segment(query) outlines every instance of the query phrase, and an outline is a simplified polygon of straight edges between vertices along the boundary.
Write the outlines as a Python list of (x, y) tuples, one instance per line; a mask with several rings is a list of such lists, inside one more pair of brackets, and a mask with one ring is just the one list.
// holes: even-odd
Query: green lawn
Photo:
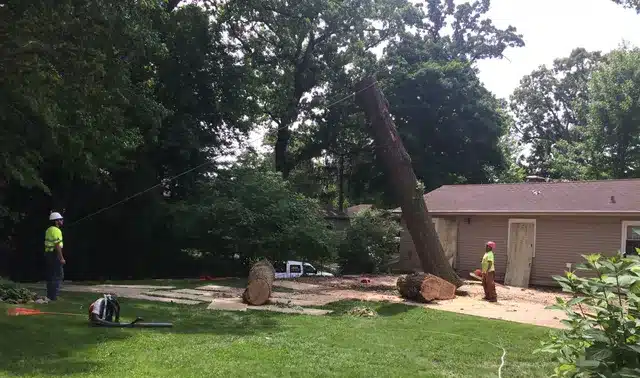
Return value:
[[(548, 329), (393, 304), (366, 303), (381, 314), (376, 318), (357, 318), (343, 313), (360, 302), (341, 302), (333, 306), (336, 315), (319, 317), (279, 314), (255, 311), (240, 313), (207, 311), (203, 305), (196, 307), (120, 299), (124, 318), (140, 316), (149, 321), (174, 321), (173, 329), (101, 329), (88, 327), (85, 317), (47, 315), (10, 317), (6, 315), (7, 305), (0, 304), (0, 360), (0, 377), (292, 377), (496, 377), (502, 350), (467, 338), (485, 339), (508, 349), (502, 377), (544, 377), (552, 368), (546, 357), (531, 353), (548, 334)], [(64, 293), (64, 299), (54, 304), (35, 306), (42, 309), (86, 314), (88, 305), (97, 295)], [(449, 332), (463, 337), (443, 334)]]

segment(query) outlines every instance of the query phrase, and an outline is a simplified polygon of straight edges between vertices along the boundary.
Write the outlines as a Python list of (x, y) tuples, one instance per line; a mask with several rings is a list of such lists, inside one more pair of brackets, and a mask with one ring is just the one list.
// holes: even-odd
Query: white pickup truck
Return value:
[(334, 275), (328, 272), (319, 271), (312, 265), (308, 263), (304, 263), (299, 261), (290, 261), (292, 260), (284, 262), (284, 261), (274, 263), (274, 267), (276, 272), (274, 277), (277, 279), (296, 278), (302, 276), (303, 274), (307, 276), (314, 276), (333, 277)]

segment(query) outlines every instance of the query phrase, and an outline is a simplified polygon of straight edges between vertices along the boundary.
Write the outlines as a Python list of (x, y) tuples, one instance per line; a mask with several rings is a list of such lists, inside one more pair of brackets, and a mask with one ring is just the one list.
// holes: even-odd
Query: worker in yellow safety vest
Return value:
[(495, 263), (494, 250), (496, 246), (496, 243), (492, 241), (488, 241), (485, 246), (485, 253), (482, 259), (481, 265), (482, 267), (482, 282), (484, 290), (485, 296), (485, 300), (492, 302), (497, 302), (497, 296), (495, 282)]
[(57, 212), (52, 212), (49, 217), (49, 220), (54, 223), (46, 230), (44, 243), (45, 253), (47, 282), (46, 286), (47, 294), (47, 298), (52, 301), (56, 301), (60, 288), (61, 284), (64, 278), (64, 271), (63, 267), (66, 263), (63, 254), (63, 238), (61, 228), (63, 224), (63, 218), (61, 214)]

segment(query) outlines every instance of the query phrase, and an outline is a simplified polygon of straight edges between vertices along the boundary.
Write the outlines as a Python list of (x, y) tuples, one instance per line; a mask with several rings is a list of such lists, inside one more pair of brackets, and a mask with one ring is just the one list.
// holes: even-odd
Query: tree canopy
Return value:
[(528, 143), (531, 147), (531, 153), (526, 160), (528, 172), (556, 179), (573, 180), (640, 177), (638, 173), (638, 137), (640, 131), (636, 126), (637, 95), (634, 91), (638, 88), (637, 70), (634, 65), (638, 57), (638, 49), (623, 45), (609, 53), (589, 52), (581, 48), (574, 50), (569, 57), (555, 60), (553, 70), (543, 66), (523, 78), (520, 85), (511, 96), (511, 106), (517, 120), (514, 129), (520, 138), (520, 143)]
[[(237, 1), (86, 1), (28, 2), (7, 0), (0, 2), (0, 116), (4, 124), (0, 132), (0, 255), (16, 276), (37, 277), (41, 268), (28, 262), (41, 260), (39, 233), (46, 225), (48, 212), (55, 210), (65, 213), (71, 277), (130, 276), (188, 275), (201, 270), (202, 256), (207, 256), (208, 269), (239, 264), (253, 257), (335, 258), (341, 236), (328, 228), (325, 209), (344, 210), (350, 205), (370, 203), (386, 209), (397, 205), (376, 153), (365, 116), (355, 103), (352, 89), (363, 77), (375, 74), (419, 180), (427, 191), (444, 184), (523, 181), (525, 174), (539, 174), (557, 179), (621, 178), (638, 177), (637, 76), (638, 50), (624, 46), (608, 54), (577, 48), (548, 67), (542, 66), (524, 78), (509, 100), (497, 99), (478, 78), (478, 61), (502, 58), (506, 49), (524, 47), (524, 37), (513, 26), (497, 27), (488, 16), (490, 1), (429, 0), (418, 4), (407, 0)], [(268, 154), (246, 154), (230, 166), (223, 157), (248, 142), (248, 134), (265, 127)], [(111, 236), (108, 243), (99, 243), (106, 229)]]

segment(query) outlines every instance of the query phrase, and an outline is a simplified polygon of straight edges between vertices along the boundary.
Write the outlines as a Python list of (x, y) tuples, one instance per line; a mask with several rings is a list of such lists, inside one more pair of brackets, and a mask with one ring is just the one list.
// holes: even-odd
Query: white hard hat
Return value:
[(52, 212), (50, 215), (49, 220), (52, 221), (59, 220), (63, 219), (62, 215), (60, 213), (56, 212)]

